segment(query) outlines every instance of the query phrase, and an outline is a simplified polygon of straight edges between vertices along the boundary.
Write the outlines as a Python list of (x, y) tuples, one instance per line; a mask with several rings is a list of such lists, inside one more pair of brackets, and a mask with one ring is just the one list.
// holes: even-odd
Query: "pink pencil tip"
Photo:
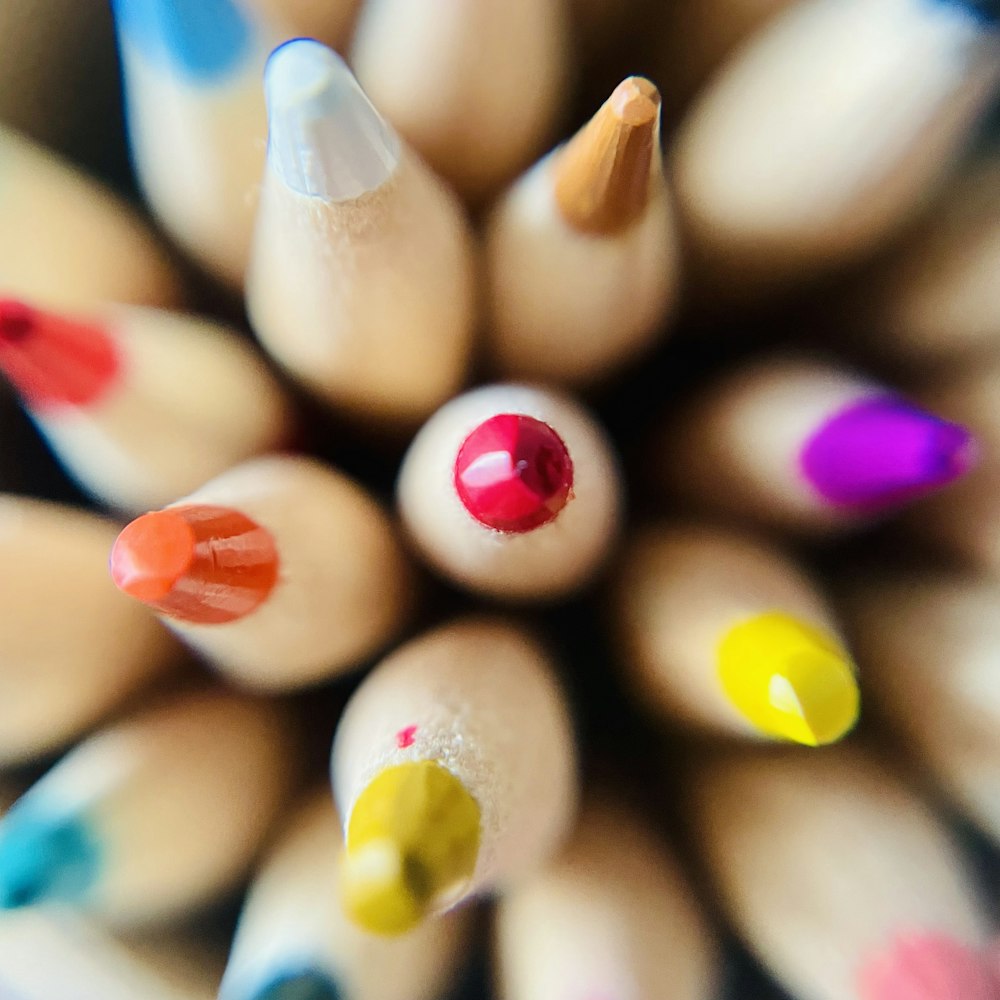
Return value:
[(974, 949), (945, 935), (913, 933), (897, 937), (890, 947), (870, 960), (862, 969), (859, 979), (860, 993), (864, 1000), (998, 1000), (1000, 996), (1000, 964), (995, 953)]

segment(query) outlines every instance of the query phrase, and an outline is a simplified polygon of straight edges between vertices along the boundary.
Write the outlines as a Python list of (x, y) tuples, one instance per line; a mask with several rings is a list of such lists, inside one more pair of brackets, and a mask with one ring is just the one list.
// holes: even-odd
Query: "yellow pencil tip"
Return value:
[(753, 617), (729, 630), (719, 647), (719, 676), (725, 693), (739, 712), (764, 734), (811, 746), (833, 743), (849, 732), (857, 720), (859, 709), (859, 692), (849, 656), (830, 635), (789, 615), (772, 612)]
[(434, 761), (417, 761), (386, 768), (369, 783), (356, 800), (348, 824), (345, 856), (341, 874), (341, 894), (345, 911), (359, 926), (372, 933), (388, 935), (401, 934), (415, 928), (428, 913), (456, 900), (475, 870), (480, 838), (480, 808), (458, 778)]

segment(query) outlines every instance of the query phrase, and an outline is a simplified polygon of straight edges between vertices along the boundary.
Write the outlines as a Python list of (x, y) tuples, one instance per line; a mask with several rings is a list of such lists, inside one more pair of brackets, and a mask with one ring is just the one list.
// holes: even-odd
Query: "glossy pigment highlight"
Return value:
[(509, 533), (524, 533), (551, 522), (570, 500), (573, 483), (573, 465), (567, 447), (554, 429), (544, 422), (523, 414), (500, 414), (490, 418), (475, 428), (461, 445), (455, 462), (454, 483), (460, 501), (471, 516), (486, 527)]
[(975, 465), (976, 451), (974, 438), (966, 428), (942, 419), (897, 397), (886, 396), (864, 399), (836, 413), (807, 441), (800, 455), (801, 474), (820, 497), (833, 506), (873, 511), (900, 505), (937, 490), (968, 472)]
[(770, 611), (741, 622), (726, 633), (718, 649), (719, 678), (726, 696), (736, 709), (762, 734), (811, 746), (825, 745), (840, 739), (854, 726), (859, 712), (860, 696), (851, 661), (847, 653), (831, 635), (790, 615)]

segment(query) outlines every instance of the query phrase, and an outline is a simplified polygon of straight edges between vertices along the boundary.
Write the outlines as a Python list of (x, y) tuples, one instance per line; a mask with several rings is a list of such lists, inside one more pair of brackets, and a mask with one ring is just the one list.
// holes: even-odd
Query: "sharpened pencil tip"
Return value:
[(109, 565), (113, 582), (125, 593), (170, 617), (197, 624), (219, 624), (245, 617), (266, 600), (277, 581), (279, 558), (272, 534), (239, 511), (212, 505), (186, 505), (148, 513), (132, 521), (121, 531), (112, 548)]
[(860, 697), (850, 659), (834, 638), (805, 622), (783, 613), (769, 612), (748, 619), (730, 629), (719, 646), (719, 676), (724, 691), (736, 709), (761, 733), (809, 746), (825, 745), (839, 740), (853, 727), (858, 717)]
[(385, 935), (400, 935), (416, 927), (430, 911), (448, 902), (470, 879), (476, 866), (480, 837), (480, 808), (459, 779), (435, 761), (417, 761), (386, 768), (373, 779), (357, 799), (349, 820), (341, 879), (342, 902), (349, 917), (368, 932)]
[(344, 61), (332, 50), (312, 39), (295, 39), (274, 50), (264, 71), (269, 129), (269, 163), (288, 187), (300, 194), (334, 202), (351, 200), (378, 188), (391, 177), (400, 159), (399, 139), (369, 101)]
[(623, 231), (639, 217), (648, 202), (655, 159), (659, 154), (658, 139), (661, 100), (657, 88), (646, 78), (630, 77), (620, 83), (599, 111), (555, 157), (555, 197), (560, 210), (569, 225), (583, 233), (610, 236)]
[(0, 826), (0, 909), (16, 909), (49, 900), (72, 901), (85, 895), (97, 877), (99, 866), (99, 852), (95, 841), (85, 824), (76, 817), (56, 817), (38, 809), (26, 800), (12, 808)]

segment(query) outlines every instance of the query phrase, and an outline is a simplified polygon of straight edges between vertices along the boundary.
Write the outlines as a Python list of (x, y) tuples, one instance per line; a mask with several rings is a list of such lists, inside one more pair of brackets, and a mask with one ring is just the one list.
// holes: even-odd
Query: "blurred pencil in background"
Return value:
[(688, 507), (803, 534), (827, 533), (863, 523), (941, 489), (970, 472), (978, 456), (971, 431), (923, 409), (875, 381), (829, 363), (788, 356), (756, 359), (702, 387), (663, 428), (651, 465), (655, 479)]
[(359, 16), (350, 56), (363, 87), (391, 124), (418, 153), (469, 202), (484, 202), (544, 150), (568, 105), (571, 61), (564, 0), (459, 0), (439, 5), (433, 18), (411, 0), (366, 0)]
[(61, 462), (87, 490), (108, 505), (130, 513), (163, 503), (189, 490), (238, 461), (283, 443), (290, 433), (291, 409), (282, 389), (250, 347), (237, 333), (210, 320), (136, 307), (104, 307), (69, 316), (42, 310), (20, 300), (0, 298), (0, 367)]
[(43, 911), (26, 911), (5, 915), (0, 922), (0, 995), (18, 1000), (97, 1000), (210, 1000), (214, 1000), (220, 972), (220, 958), (191, 934), (161, 934), (126, 938), (116, 937), (96, 921), (68, 911), (51, 909)]
[(910, 574), (873, 571), (845, 582), (840, 596), (863, 670), (866, 688), (871, 692), (877, 712), (891, 725), (899, 747), (924, 768), (943, 793), (1000, 845), (1000, 742), (997, 737), (1000, 714), (997, 680), (1000, 585), (992, 578), (946, 572)]
[(709, 1000), (716, 995), (720, 974), (718, 951), (705, 917), (676, 860), (636, 816), (612, 800), (598, 798), (586, 803), (574, 834), (559, 856), (500, 899), (497, 912), (495, 952), (499, 995), (509, 1000), (546, 1000), (554, 996), (632, 996), (681, 1000)]
[(954, 0), (803, 0), (768, 22), (733, 58), (693, 103), (676, 141), (675, 162), (679, 201), (715, 292), (734, 299), (802, 281), (870, 253), (914, 211), (954, 165), (997, 90), (998, 68), (993, 6)]
[(989, 925), (964, 862), (946, 829), (922, 802), (884, 766), (855, 748), (837, 747), (806, 756), (794, 751), (724, 756), (696, 767), (689, 781), (692, 829), (731, 922), (773, 975), (798, 1000), (901, 1000), (904, 996), (932, 1000), (992, 1000), (1000, 989), (986, 952)]
[(140, 185), (161, 224), (208, 272), (238, 288), (242, 283), (248, 256), (264, 156), (265, 116), (260, 77), (268, 51), (284, 38), (281, 28), (265, 24), (247, 7), (247, 0), (112, 0), (122, 62), (130, 146)]
[(9, 766), (55, 750), (74, 738), (180, 658), (181, 650), (150, 613), (117, 593), (106, 575), (106, 558), (117, 529), (113, 523), (89, 512), (31, 499), (0, 494), (0, 558), (8, 569), (0, 582), (0, 764)]
[(0, 126), (0, 225), (9, 237), (0, 242), (0, 294), (36, 299), (43, 306), (72, 309), (89, 308), (105, 301), (167, 306), (177, 304), (182, 298), (179, 276), (144, 220), (115, 195), (65, 161), (11, 130)]
[(93, 913), (111, 925), (123, 928), (176, 921), (231, 889), (245, 873), (286, 800), (297, 764), (289, 722), (278, 707), (218, 691), (204, 691), (180, 695), (152, 704), (94, 734), (75, 747), (20, 798), (0, 822), (0, 910), (11, 910), (42, 903), (65, 903)]

